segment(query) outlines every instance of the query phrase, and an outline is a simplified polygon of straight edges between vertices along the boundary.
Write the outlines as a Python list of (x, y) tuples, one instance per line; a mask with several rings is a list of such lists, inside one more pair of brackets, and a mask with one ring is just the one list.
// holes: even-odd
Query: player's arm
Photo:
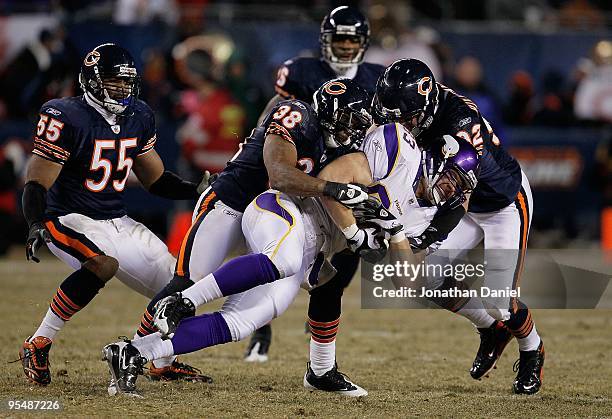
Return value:
[(465, 194), (466, 199), (459, 205), (453, 205), (445, 208), (444, 206), (437, 211), (429, 225), (421, 235), (414, 237), (410, 237), (408, 240), (412, 249), (416, 252), (424, 251), (425, 255), (435, 252), (448, 235), (459, 223), (467, 211), (471, 194)]
[(329, 196), (346, 205), (351, 205), (362, 201), (367, 198), (367, 193), (360, 185), (333, 182), (313, 177), (308, 175), (296, 167), (298, 155), (294, 144), (284, 139), (280, 135), (269, 133), (265, 139), (263, 152), (264, 162), (269, 176), (270, 187), (289, 194), (301, 196)]
[(136, 157), (134, 161), (133, 171), (142, 184), (150, 193), (164, 198), (176, 200), (187, 199), (196, 199), (202, 191), (208, 184), (208, 178), (205, 173), (203, 180), (198, 184), (183, 179), (169, 170), (165, 170), (163, 162), (157, 152), (153, 149)]
[(25, 182), (22, 198), (22, 207), (25, 219), (28, 225), (29, 230), (26, 245), (26, 258), (38, 263), (40, 261), (36, 256), (37, 251), (43, 243), (49, 239), (43, 223), (46, 207), (46, 195), (48, 190), (53, 184), (61, 172), (62, 165), (34, 154), (30, 159), (27, 165)]
[[(369, 202), (374, 205), (368, 221), (377, 228), (359, 228), (354, 213), (361, 211), (357, 209), (352, 210), (325, 196), (322, 201), (328, 213), (334, 222), (341, 230), (345, 236), (351, 250), (371, 262), (375, 262), (384, 257), (386, 248), (381, 242), (378, 232), (380, 228), (388, 228), (387, 232), (392, 236), (392, 246), (399, 249), (410, 248), (405, 238), (401, 225), (389, 212), (385, 211), (385, 220), (375, 220), (382, 217), (380, 204), (372, 198)], [(318, 176), (323, 179), (364, 184), (372, 184), (372, 177), (368, 163), (364, 153), (358, 152), (349, 154), (338, 158), (326, 166)]]

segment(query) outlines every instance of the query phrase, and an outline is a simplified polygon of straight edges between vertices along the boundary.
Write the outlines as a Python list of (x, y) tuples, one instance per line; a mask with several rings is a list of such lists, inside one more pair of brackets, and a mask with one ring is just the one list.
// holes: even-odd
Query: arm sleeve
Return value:
[(51, 105), (46, 104), (41, 108), (37, 125), (34, 130), (33, 141), (33, 153), (46, 159), (62, 165), (69, 159), (72, 151), (75, 147), (74, 134), (74, 130), (66, 114), (62, 111)]
[(189, 199), (197, 199), (199, 195), (197, 192), (197, 184), (183, 179), (177, 175), (170, 171), (166, 170), (159, 179), (150, 186), (149, 192), (153, 194), (164, 198), (176, 200)]
[(139, 144), (140, 148), (137, 154), (139, 156), (144, 154), (154, 149), (156, 142), (156, 124), (155, 117), (153, 112), (148, 105), (142, 103), (145, 107), (145, 111), (143, 113), (143, 138), (139, 140), (142, 142)]
[(320, 134), (317, 130), (317, 126), (315, 123), (314, 112), (310, 106), (301, 101), (293, 100), (291, 101), (285, 101), (281, 102), (274, 107), (266, 118), (267, 127), (265, 135), (273, 134), (277, 135), (296, 146), (306, 139), (312, 138)]

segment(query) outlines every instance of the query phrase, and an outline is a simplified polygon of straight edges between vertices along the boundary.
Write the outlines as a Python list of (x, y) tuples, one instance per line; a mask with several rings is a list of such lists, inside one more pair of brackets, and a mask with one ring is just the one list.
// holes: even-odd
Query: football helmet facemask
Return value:
[[(321, 24), (319, 41), (321, 50), (321, 55), (337, 74), (344, 74), (351, 68), (363, 62), (365, 52), (369, 46), (370, 32), (369, 23), (365, 16), (354, 7), (346, 6), (340, 6), (331, 11), (324, 19)], [(359, 44), (357, 51), (351, 51), (342, 47), (334, 49), (331, 43), (344, 41), (347, 39)]]
[(426, 188), (426, 197), (433, 204), (439, 207), (447, 205), (453, 208), (462, 204), (466, 199), (466, 195), (476, 187), (480, 169), (478, 153), (471, 144), (461, 138), (448, 135), (444, 135), (439, 143), (438, 141), (428, 149), (422, 150), (422, 174), (425, 180)]
[(313, 107), (318, 117), (319, 122), (322, 127), (326, 146), (330, 148), (342, 147), (348, 149), (358, 149), (362, 142), (367, 130), (372, 126), (373, 122), (369, 106), (369, 96), (366, 90), (350, 79), (340, 78), (326, 82), (313, 94)]

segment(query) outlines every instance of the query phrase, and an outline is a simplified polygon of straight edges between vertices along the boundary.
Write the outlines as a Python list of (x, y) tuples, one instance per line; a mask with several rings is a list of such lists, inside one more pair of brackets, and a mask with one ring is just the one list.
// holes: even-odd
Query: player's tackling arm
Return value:
[(151, 193), (155, 195), (174, 200), (189, 199), (196, 199), (203, 188), (207, 186), (207, 176), (199, 185), (193, 182), (187, 181), (170, 171), (164, 169), (164, 165), (156, 150), (151, 150), (138, 156), (134, 161), (133, 171), (144, 187)]
[(346, 205), (355, 204), (367, 199), (367, 191), (360, 185), (327, 181), (310, 176), (297, 168), (297, 151), (295, 145), (276, 134), (267, 134), (264, 144), (263, 156), (270, 183), (270, 187), (289, 194), (301, 196), (328, 196)]
[(281, 136), (274, 134), (268, 134), (265, 139), (263, 151), (264, 162), (268, 175), (271, 188), (290, 194), (302, 196), (319, 196), (323, 194), (326, 182), (322, 180), (308, 175), (296, 167), (298, 155), (295, 145), (285, 140)]
[[(369, 186), (372, 182), (372, 178), (367, 160), (365, 156), (362, 152), (355, 152), (339, 157), (330, 163), (319, 173), (318, 177), (323, 180), (346, 183), (357, 183)], [(351, 209), (328, 197), (323, 197), (322, 201), (333, 221), (340, 229), (344, 229), (357, 223)]]

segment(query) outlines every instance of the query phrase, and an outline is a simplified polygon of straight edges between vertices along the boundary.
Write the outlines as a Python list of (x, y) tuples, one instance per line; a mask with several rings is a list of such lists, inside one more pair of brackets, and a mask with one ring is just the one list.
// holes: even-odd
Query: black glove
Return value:
[(348, 184), (332, 182), (327, 181), (325, 185), (324, 190), (324, 195), (332, 197), (344, 205), (350, 208), (367, 200), (369, 196), (367, 188), (365, 185), (354, 183), (348, 183)]
[(369, 199), (353, 208), (353, 214), (355, 217), (359, 226), (365, 227), (373, 225), (385, 231), (391, 236), (395, 236), (403, 231), (403, 225), (399, 222), (395, 216), (385, 209), (381, 202), (374, 198), (370, 197)]
[(428, 255), (435, 252), (440, 246), (442, 242), (446, 237), (446, 235), (441, 235), (439, 231), (435, 227), (430, 225), (421, 235), (413, 237), (408, 238), (409, 243), (414, 253), (418, 253), (425, 250), (427, 256)]
[(42, 244), (50, 241), (50, 236), (42, 222), (34, 222), (30, 227), (26, 244), (26, 259), (29, 261), (33, 261), (39, 264), (40, 260), (36, 256), (36, 253)]
[(353, 237), (347, 239), (350, 249), (366, 261), (371, 263), (375, 263), (383, 259), (388, 248), (388, 242), (379, 234), (379, 230), (372, 228), (365, 228), (363, 229), (359, 229)]

